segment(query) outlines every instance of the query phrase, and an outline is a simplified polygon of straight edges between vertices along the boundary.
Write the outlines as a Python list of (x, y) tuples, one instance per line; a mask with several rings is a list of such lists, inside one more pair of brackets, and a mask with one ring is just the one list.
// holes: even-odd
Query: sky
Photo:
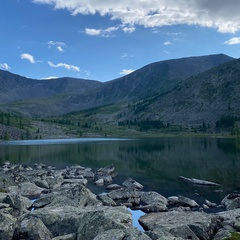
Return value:
[(46, 79), (62, 77), (70, 77), (95, 80), (103, 82), (119, 78), (153, 62), (178, 58), (222, 53), (235, 58), (240, 58), (240, 0), (122, 0), (118, 1), (114, 0), (1, 0), (0, 17), (0, 69), (34, 79)]

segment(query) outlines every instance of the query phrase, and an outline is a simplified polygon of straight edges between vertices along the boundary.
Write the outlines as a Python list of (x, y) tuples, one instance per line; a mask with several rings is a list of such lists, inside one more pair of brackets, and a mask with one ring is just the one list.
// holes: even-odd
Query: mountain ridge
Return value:
[[(224, 54), (216, 54), (204, 56), (183, 58), (156, 62), (147, 65), (126, 76), (103, 83), (98, 81), (81, 79), (65, 78), (46, 80), (34, 80), (8, 73), (10, 77), (5, 78), (5, 84), (0, 84), (0, 109), (7, 111), (20, 112), (26, 115), (31, 116), (44, 117), (48, 116), (65, 114), (70, 112), (104, 106), (110, 104), (119, 104), (123, 106), (119, 114), (116, 111), (115, 115), (121, 115), (125, 111), (125, 119), (134, 117), (141, 118), (160, 118), (165, 122), (187, 123), (196, 124), (196, 121), (189, 121), (190, 117), (183, 118), (189, 113), (198, 116), (196, 112), (192, 111), (188, 113), (189, 109), (184, 106), (183, 96), (188, 96), (186, 89), (178, 95), (179, 87), (184, 86), (184, 82), (190, 79), (200, 82), (201, 78), (195, 77), (207, 72), (226, 64), (236, 60)], [(138, 106), (135, 103), (139, 105), (141, 110), (139, 114), (135, 115), (131, 109), (123, 109), (128, 105)], [(0, 83), (4, 81), (0, 71)], [(206, 117), (212, 122), (215, 120), (211, 117)], [(124, 120), (124, 118), (119, 118), (114, 121)], [(190, 91), (194, 92), (194, 85)], [(182, 121), (176, 121), (181, 118), (182, 115)], [(10, 79), (15, 77), (14, 82)], [(183, 108), (180, 112), (178, 108)], [(152, 100), (143, 100), (148, 98)], [(197, 99), (201, 99), (200, 95)]]

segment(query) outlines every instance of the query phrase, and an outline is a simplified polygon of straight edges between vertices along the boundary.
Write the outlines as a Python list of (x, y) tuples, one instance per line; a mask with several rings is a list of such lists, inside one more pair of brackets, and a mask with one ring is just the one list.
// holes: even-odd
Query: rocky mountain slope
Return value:
[(157, 94), (163, 93), (177, 85), (181, 81), (189, 77), (205, 71), (226, 62), (232, 60), (232, 58), (222, 54), (213, 55), (198, 57), (192, 57), (173, 60), (162, 61), (150, 64), (124, 77), (103, 83), (95, 81), (67, 78), (38, 81), (26, 78), (3, 71), (0, 71), (0, 109), (7, 111), (11, 111), (20, 112), (30, 116), (38, 116), (61, 115), (73, 111), (77, 111), (107, 104), (122, 103), (132, 101), (138, 101), (144, 98)]
[(165, 92), (144, 100), (130, 107), (131, 109), (127, 115), (137, 118), (141, 118), (160, 119), (164, 122), (187, 125), (196, 125), (204, 123), (214, 125), (222, 116), (233, 116), (240, 117), (240, 59), (237, 59), (218, 66), (195, 76), (193, 76), (181, 82), (171, 90)]

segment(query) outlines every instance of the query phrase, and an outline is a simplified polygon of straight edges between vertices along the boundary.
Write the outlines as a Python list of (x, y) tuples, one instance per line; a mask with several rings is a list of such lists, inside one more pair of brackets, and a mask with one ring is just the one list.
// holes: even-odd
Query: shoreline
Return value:
[[(0, 171), (0, 184), (1, 188), (0, 199), (0, 217), (2, 221), (0, 225), (0, 238), (8, 240), (27, 239), (49, 239), (53, 240), (66, 239), (72, 240), (89, 239), (99, 240), (104, 239), (141, 239), (145, 240), (156, 239), (189, 239), (190, 235), (192, 239), (223, 239), (230, 236), (232, 232), (240, 231), (237, 220), (240, 216), (240, 194), (232, 194), (224, 197), (221, 207), (207, 200), (201, 206), (192, 199), (180, 195), (167, 198), (154, 191), (144, 191), (144, 186), (129, 177), (121, 185), (113, 183), (117, 173), (113, 165), (103, 167), (96, 170), (86, 167), (75, 165), (60, 169), (42, 164), (36, 164), (32, 167), (4, 162)], [(133, 227), (133, 216), (127, 208), (134, 210), (140, 210), (145, 213), (138, 220), (144, 231)], [(105, 187), (105, 194), (95, 194), (87, 187), (90, 182), (98, 186)], [(207, 213), (203, 211), (211, 208), (218, 208), (218, 213)], [(91, 226), (95, 228), (90, 230)]]

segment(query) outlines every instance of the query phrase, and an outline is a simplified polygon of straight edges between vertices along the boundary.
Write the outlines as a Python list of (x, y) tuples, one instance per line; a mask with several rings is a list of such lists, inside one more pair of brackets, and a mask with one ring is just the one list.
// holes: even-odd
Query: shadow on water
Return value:
[[(233, 139), (201, 138), (182, 138), (166, 138), (152, 139), (130, 140), (119, 140), (115, 139), (106, 141), (105, 140), (87, 139), (87, 141), (59, 142), (57, 141), (44, 144), (34, 142), (26, 144), (0, 144), (0, 163), (7, 161), (24, 164), (32, 165), (37, 162), (55, 166), (59, 168), (74, 164), (78, 164), (96, 169), (113, 163), (119, 174), (115, 181), (119, 183), (123, 182), (127, 177), (131, 177), (142, 183), (145, 187), (146, 191), (151, 190), (156, 191), (167, 197), (171, 195), (183, 195), (191, 197), (198, 198), (198, 201), (202, 201), (206, 198), (211, 201), (216, 201), (219, 203), (226, 193), (235, 190), (239, 190), (240, 176), (239, 172), (240, 166), (240, 141)], [(185, 183), (177, 177), (181, 176), (191, 177), (216, 182), (221, 184), (220, 188), (214, 188), (194, 186)]]

